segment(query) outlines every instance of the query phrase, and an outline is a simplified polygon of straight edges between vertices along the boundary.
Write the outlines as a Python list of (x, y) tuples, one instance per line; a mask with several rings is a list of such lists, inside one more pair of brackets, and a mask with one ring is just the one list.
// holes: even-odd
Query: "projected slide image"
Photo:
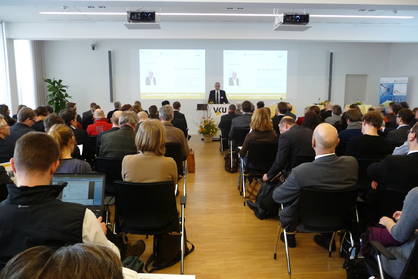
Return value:
[(140, 97), (147, 99), (175, 98), (186, 99), (199, 99), (204, 98), (205, 92), (205, 50), (198, 49), (194, 50), (152, 49), (141, 49), (139, 52)]
[(228, 95), (228, 98), (235, 99), (273, 99), (286, 98), (287, 88), (287, 51), (277, 51), (245, 50), (224, 50), (224, 66), (223, 70), (224, 78), (224, 87)]

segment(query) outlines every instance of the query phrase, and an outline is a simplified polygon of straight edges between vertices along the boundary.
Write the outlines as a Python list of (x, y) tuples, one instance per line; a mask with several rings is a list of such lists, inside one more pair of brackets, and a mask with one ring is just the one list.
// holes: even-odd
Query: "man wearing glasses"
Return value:
[(397, 113), (396, 119), (397, 125), (398, 125), (396, 129), (389, 132), (386, 139), (397, 146), (401, 146), (407, 139), (408, 135), (408, 132), (410, 128), (409, 124), (410, 125), (414, 119), (414, 115), (412, 111), (408, 109), (404, 108)]
[(21, 109), (18, 113), (17, 118), (17, 123), (12, 126), (11, 128), (10, 139), (11, 137), (11, 142), (13, 142), (13, 147), (14, 149), (14, 145), (18, 139), (27, 133), (32, 132), (35, 130), (31, 127), (35, 124), (35, 114), (33, 110), (30, 108), (26, 107)]

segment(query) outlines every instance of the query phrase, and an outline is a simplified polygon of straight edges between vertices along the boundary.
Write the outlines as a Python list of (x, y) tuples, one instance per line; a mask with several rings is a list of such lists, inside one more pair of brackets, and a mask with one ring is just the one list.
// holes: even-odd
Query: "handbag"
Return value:
[(195, 159), (194, 152), (191, 148), (189, 154), (187, 158), (187, 163), (188, 173), (195, 173)]
[(246, 193), (248, 194), (246, 198), (250, 200), (255, 201), (258, 195), (262, 185), (262, 182), (258, 179), (252, 179), (250, 183), (248, 184)]
[[(145, 264), (145, 271), (149, 273), (158, 270), (171, 266), (175, 264), (181, 260), (181, 234), (178, 232), (173, 232), (171, 233), (167, 233), (156, 235), (154, 236), (153, 247), (153, 251), (152, 255), (148, 258)], [(185, 235), (184, 240), (184, 249), (185, 253), (184, 256), (188, 255), (194, 251), (195, 247), (192, 243), (188, 241), (186, 236), (186, 232), (184, 231)]]

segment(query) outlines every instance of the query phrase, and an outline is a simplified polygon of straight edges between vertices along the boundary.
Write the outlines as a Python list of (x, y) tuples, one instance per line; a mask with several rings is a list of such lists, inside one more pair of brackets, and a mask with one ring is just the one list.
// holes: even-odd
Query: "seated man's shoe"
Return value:
[[(318, 245), (322, 247), (328, 251), (329, 249), (329, 244), (331, 240), (332, 235), (330, 234), (318, 234), (314, 236), (314, 242)], [(335, 239), (334, 242), (332, 244), (331, 251), (335, 251), (336, 250)]]
[[(293, 233), (287, 233), (287, 237), (288, 247), (291, 248), (295, 248), (296, 246), (296, 241), (295, 234)], [(283, 243), (284, 241), (284, 232), (282, 232), (280, 236), (280, 239)]]

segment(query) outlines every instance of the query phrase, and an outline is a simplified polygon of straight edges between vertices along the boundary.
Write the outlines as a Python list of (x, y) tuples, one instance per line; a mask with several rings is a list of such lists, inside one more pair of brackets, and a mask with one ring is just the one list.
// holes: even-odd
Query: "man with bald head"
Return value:
[(109, 123), (106, 118), (103, 110), (101, 109), (96, 109), (93, 114), (94, 122), (94, 123), (89, 125), (87, 128), (87, 132), (88, 136), (98, 136), (99, 134), (112, 128), (112, 124)]
[[(295, 231), (299, 221), (298, 214), (298, 204), (299, 198), (302, 188), (315, 186), (313, 187), (326, 190), (340, 190), (349, 188), (356, 185), (358, 177), (358, 164), (355, 158), (350, 156), (343, 156), (339, 157), (335, 155), (335, 149), (339, 142), (338, 133), (334, 126), (324, 123), (317, 126), (313, 133), (312, 140), (312, 146), (315, 151), (315, 159), (313, 162), (305, 163), (293, 168), (287, 180), (273, 192), (273, 200), (278, 203), (283, 204), (284, 208), (279, 214), (281, 225), (286, 228), (289, 232)], [(296, 242), (294, 234), (288, 233), (289, 247), (296, 247)]]

